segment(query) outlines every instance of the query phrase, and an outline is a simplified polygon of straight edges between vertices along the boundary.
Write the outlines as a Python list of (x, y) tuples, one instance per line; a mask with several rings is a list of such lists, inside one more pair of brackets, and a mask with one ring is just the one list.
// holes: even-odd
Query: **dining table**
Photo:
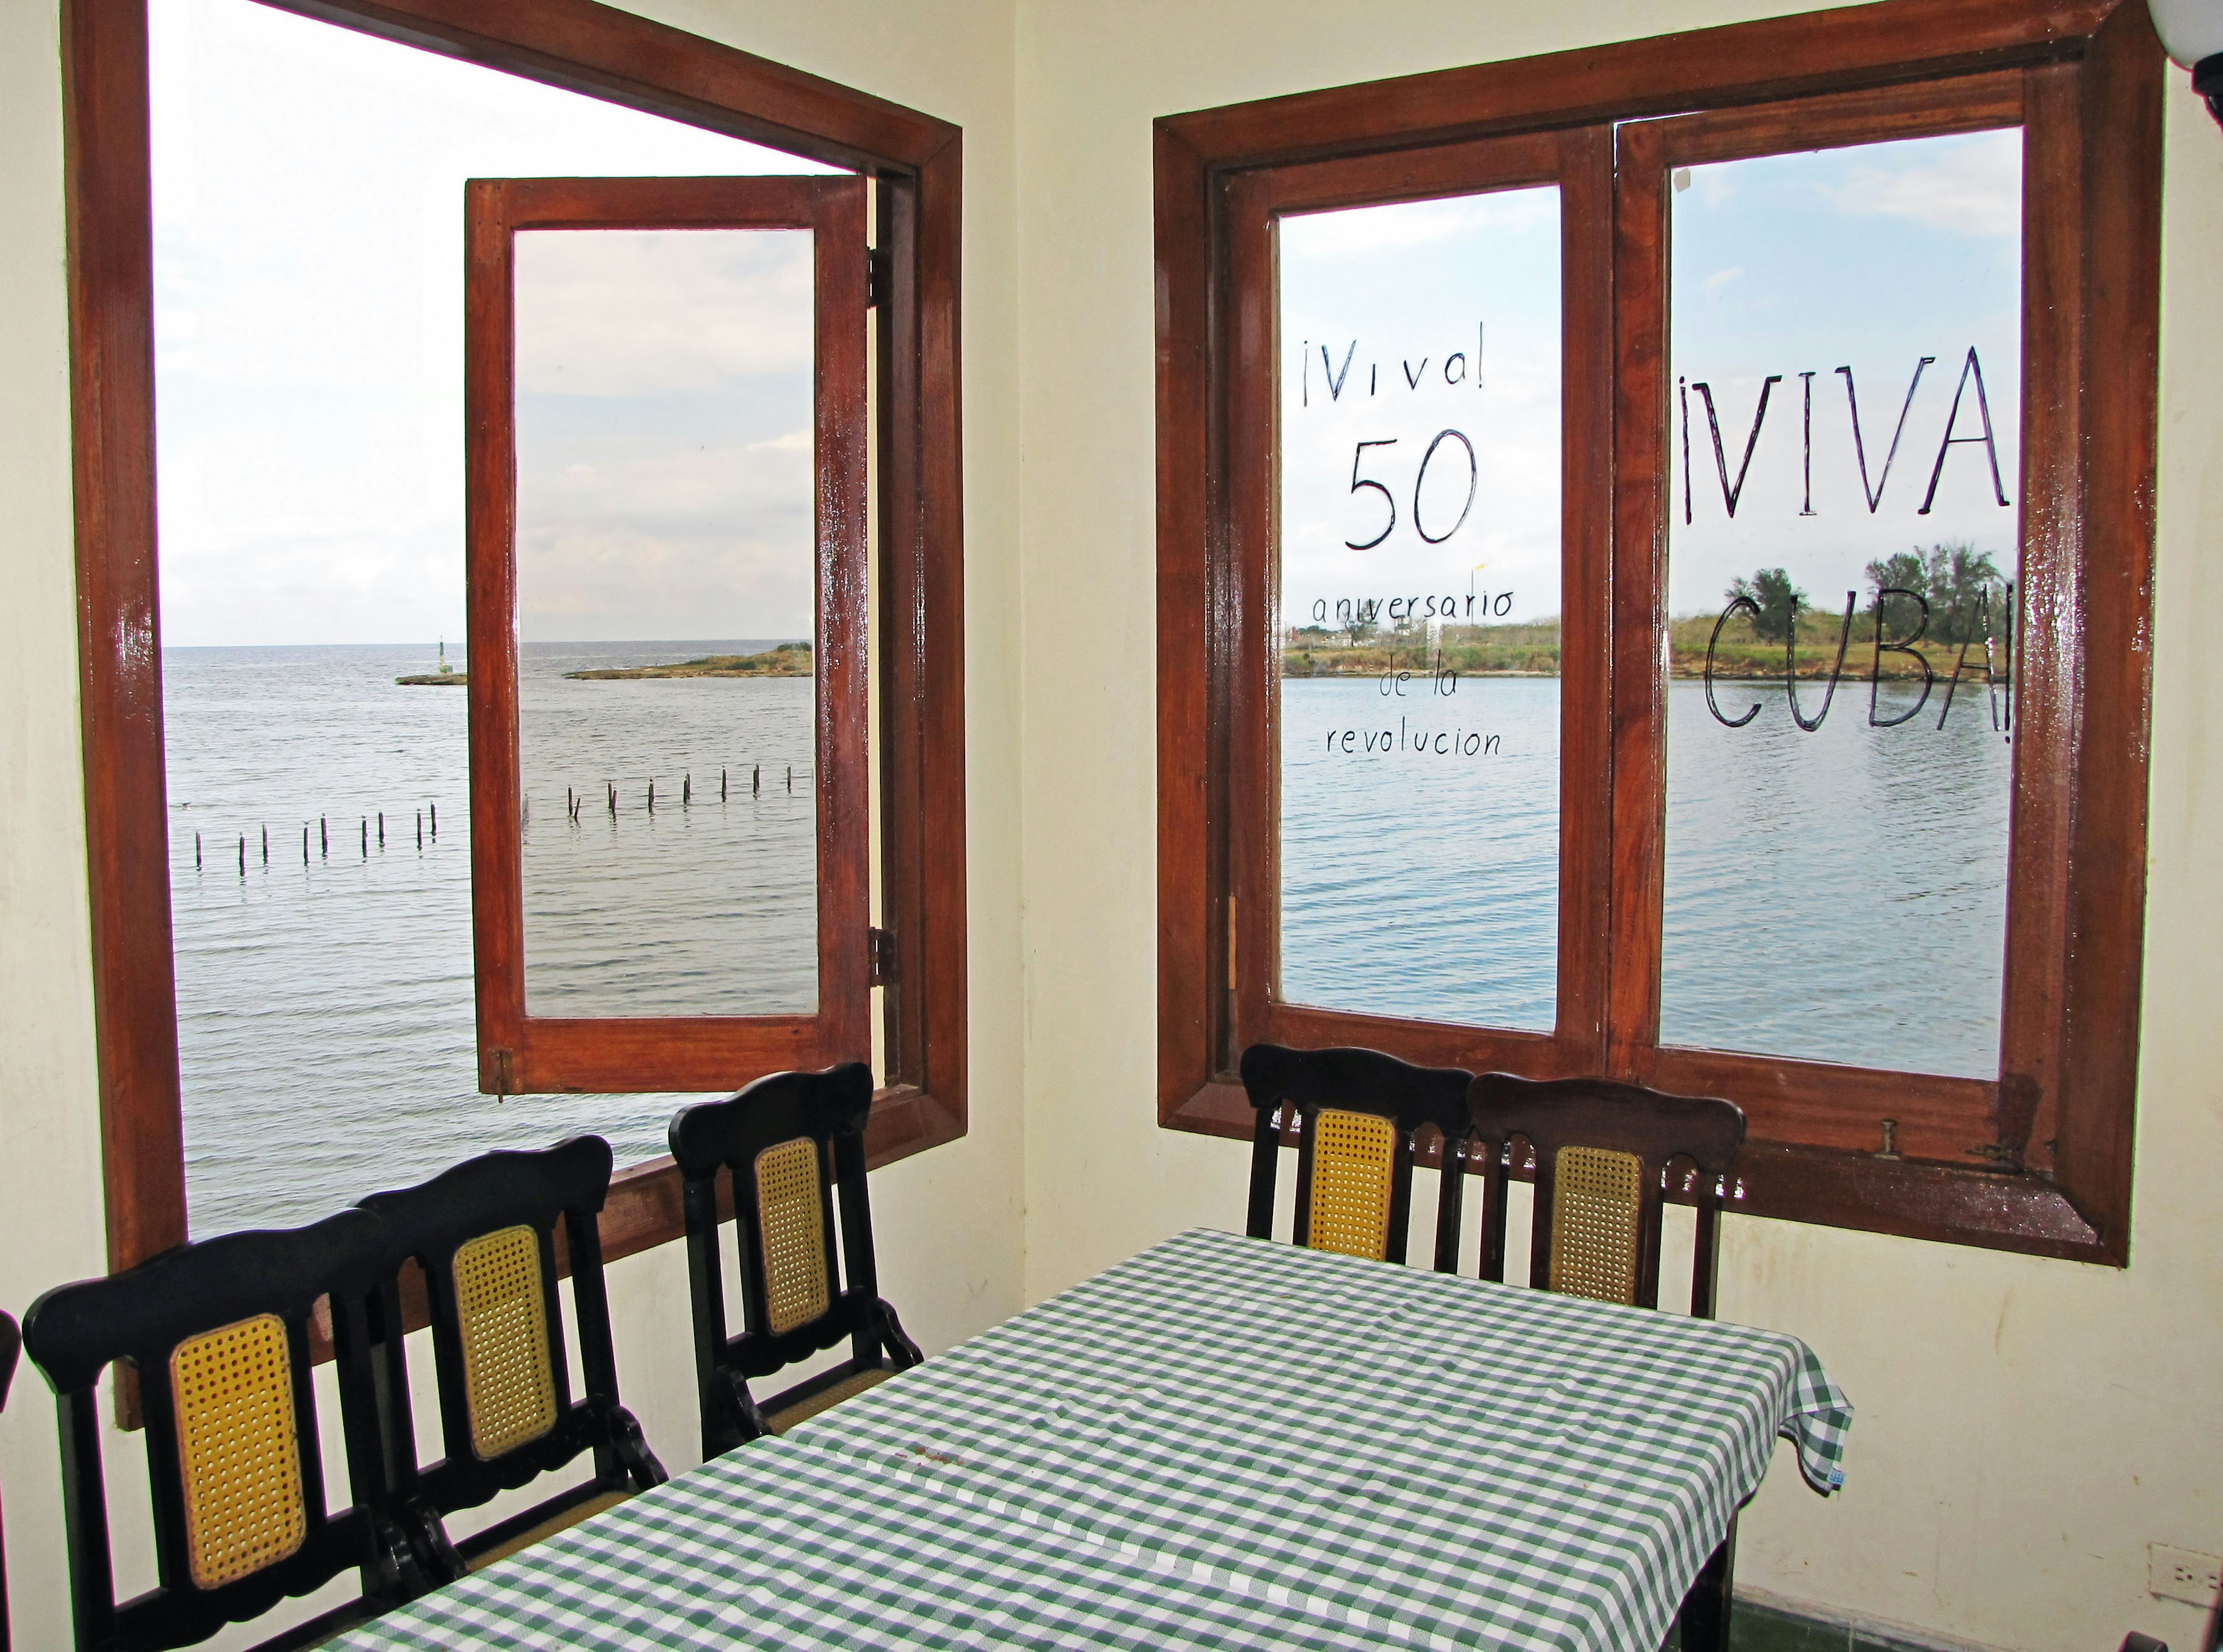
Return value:
[(1556, 1648), (1581, 1652), (1659, 1648), (1685, 1592), (1786, 1439), (1806, 1484), (1825, 1495), (1840, 1486), (1851, 1408), (1804, 1342), (1791, 1335), (1199, 1229), (1168, 1240), (778, 1436), (755, 1440), (488, 1569), (434, 1592), (332, 1643), (350, 1652), (498, 1648), (1010, 1649)]

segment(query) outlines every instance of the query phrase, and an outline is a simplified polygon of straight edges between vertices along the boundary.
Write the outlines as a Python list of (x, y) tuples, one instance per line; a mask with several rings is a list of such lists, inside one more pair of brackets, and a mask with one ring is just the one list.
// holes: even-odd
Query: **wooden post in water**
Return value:
[(721, 767), (721, 803), (727, 801), (727, 771)]
[(608, 792), (608, 811), (614, 824), (617, 819), (618, 812), (614, 782), (606, 782)]
[(326, 817), (320, 815), (318, 824), (319, 857), (328, 858), (329, 853), (329, 839), (328, 821)]
[(424, 846), (424, 813), (420, 808), (416, 813), (416, 846), (420, 852)]
[(761, 764), (753, 767), (752, 787), (752, 796), (760, 794), (761, 773)]
[(362, 857), (367, 860), (369, 839), (368, 820), (365, 816), (362, 820), (361, 840), (361, 851)]
[(382, 810), (377, 813), (378, 845), (382, 851), (386, 845), (386, 834), (383, 813)]
[(261, 827), (261, 864), (267, 867), (269, 860), (269, 843), (267, 824)]
[(791, 764), (787, 767), (786, 776), (786, 789), (791, 795), (793, 788), (793, 771)]
[(303, 857), (305, 869), (310, 864), (309, 845), (309, 830), (305, 823), (303, 828)]
[(437, 802), (428, 803), (431, 838), (437, 842), (438, 827)]
[(240, 876), (243, 879), (246, 873), (245, 837), (242, 832), (238, 839), (238, 868)]
[(201, 870), (203, 864), (201, 834), (197, 831), (195, 834), (196, 870)]
[(654, 783), (652, 776), (648, 782), (647, 790), (647, 812), (652, 815), (654, 809)]
[(686, 771), (683, 780), (683, 808), (691, 806), (691, 771)]

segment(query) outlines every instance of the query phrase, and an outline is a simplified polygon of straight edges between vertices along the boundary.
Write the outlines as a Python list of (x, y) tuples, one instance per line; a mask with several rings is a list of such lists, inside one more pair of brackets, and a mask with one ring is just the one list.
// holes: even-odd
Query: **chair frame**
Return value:
[[(20, 1329), (16, 1321), (3, 1311), (0, 1311), (0, 1411), (3, 1411), (16, 1366), (21, 1346)], [(4, 1544), (0, 1544), (0, 1652), (9, 1652), (10, 1636), (4, 1561)]]
[[(470, 1560), (578, 1504), (614, 1490), (646, 1490), (668, 1478), (620, 1397), (598, 1223), (613, 1166), (612, 1150), (601, 1137), (581, 1134), (543, 1150), (496, 1150), (463, 1162), (415, 1187), (372, 1195), (359, 1203), (384, 1222), (389, 1247), (377, 1289), (375, 1372), (384, 1421), (388, 1476), (423, 1566), (444, 1581), (464, 1575)], [(532, 1228), (537, 1242), (556, 1422), (547, 1433), (488, 1460), (474, 1454), (462, 1329), (453, 1276), (455, 1253), (466, 1243), (516, 1225)], [(445, 1457), (427, 1467), (418, 1460), (402, 1329), (400, 1272), (407, 1259), (421, 1268), (430, 1313)], [(594, 1453), (594, 1477), (459, 1542), (450, 1538), (444, 1519), (568, 1464), (586, 1450)], [(585, 1392), (574, 1399), (566, 1356), (554, 1234), (559, 1215), (564, 1224)]]
[(1531, 1081), (1501, 1072), (1474, 1078), (1470, 1099), (1477, 1147), (1488, 1183), (1481, 1268), (1483, 1278), (1503, 1280), (1507, 1197), (1514, 1139), (1527, 1140), (1535, 1158), (1530, 1260), (1530, 1285), (1548, 1289), (1557, 1154), (1562, 1146), (1591, 1146), (1631, 1153), (1641, 1162), (1634, 1306), (1657, 1309), (1664, 1182), (1672, 1160), (1687, 1158), (1699, 1172), (1693, 1192), (1697, 1215), (1691, 1312), (1696, 1317), (1712, 1318), (1717, 1283), (1717, 1226), (1721, 1200), (1746, 1134), (1745, 1115), (1733, 1103), (1718, 1098), (1673, 1096), (1631, 1084), (1583, 1077)]
[[(432, 1581), (419, 1569), (383, 1475), (380, 1411), (371, 1365), (368, 1308), (386, 1248), (383, 1226), (365, 1211), (345, 1210), (300, 1229), (244, 1231), (170, 1249), (122, 1273), (47, 1291), (26, 1313), (22, 1343), (57, 1396), (75, 1640), (81, 1652), (137, 1652), (191, 1645), (355, 1568), (362, 1577), (362, 1597), (261, 1643), (267, 1649), (306, 1645), (421, 1593)], [(192, 1581), (177, 1423), (168, 1369), (173, 1350), (187, 1339), (262, 1315), (276, 1316), (286, 1331), (305, 1533), (298, 1551), (244, 1576), (205, 1591)], [(126, 1602), (116, 1601), (102, 1454), (101, 1372), (122, 1360), (138, 1371), (159, 1580), (156, 1587)], [(312, 1376), (311, 1322), (318, 1298), (328, 1297), (352, 1507), (329, 1511)]]
[[(779, 1072), (755, 1081), (728, 1098), (682, 1108), (670, 1123), (670, 1143), (681, 1175), (705, 1460), (771, 1431), (767, 1418), (870, 1370), (909, 1370), (923, 1359), (890, 1304), (879, 1296), (864, 1140), (874, 1087), (870, 1067), (853, 1061), (816, 1071)], [(798, 1137), (809, 1137), (818, 1149), (820, 1219), (826, 1251), (828, 1305), (824, 1314), (777, 1334), (770, 1329), (766, 1278), (758, 1254), (760, 1216), (755, 1165), (759, 1153)], [(729, 1172), (745, 1329), (729, 1335), (718, 1247), (720, 1171)], [(748, 1385), (846, 1339), (852, 1344), (849, 1360), (759, 1403)], [(841, 1192), (839, 1261), (835, 1257), (834, 1193)]]
[[(1657, 1310), (1665, 1184), (1672, 1163), (1686, 1159), (1695, 1165), (1697, 1221), (1691, 1308), (1693, 1318), (1713, 1318), (1717, 1291), (1719, 1209), (1747, 1131), (1743, 1111), (1725, 1099), (1675, 1096), (1636, 1084), (1587, 1077), (1531, 1081), (1500, 1072), (1477, 1077), (1470, 1095), (1477, 1147), (1488, 1180), (1481, 1272), (1484, 1279), (1503, 1281), (1507, 1194), (1515, 1140), (1527, 1140), (1534, 1159), (1529, 1283), (1537, 1289), (1549, 1289), (1557, 1154), (1562, 1146), (1600, 1147), (1631, 1153), (1640, 1161), (1634, 1306)], [(1686, 1652), (1728, 1652), (1737, 1519), (1734, 1512), (1722, 1542), (1703, 1564), (1678, 1612)]]
[(1244, 1051), (1240, 1076), (1256, 1116), (1246, 1234), (1270, 1240), (1286, 1105), (1297, 1132), (1300, 1159), (1291, 1241), (1303, 1247), (1309, 1231), (1316, 1115), (1322, 1109), (1366, 1114), (1390, 1121), (1396, 1133), (1384, 1259), (1399, 1264), (1407, 1261), (1414, 1134), (1422, 1124), (1433, 1123), (1442, 1134), (1438, 1218), (1433, 1265), (1435, 1272), (1456, 1272), (1470, 1125), (1469, 1096), (1473, 1075), (1464, 1070), (1422, 1068), (1371, 1049), (1351, 1047), (1303, 1050), (1261, 1043)]

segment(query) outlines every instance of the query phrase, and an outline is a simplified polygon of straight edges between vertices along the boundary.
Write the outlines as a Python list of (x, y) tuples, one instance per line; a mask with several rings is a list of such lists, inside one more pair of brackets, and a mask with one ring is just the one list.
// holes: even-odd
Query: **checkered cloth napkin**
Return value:
[(335, 1643), (343, 1648), (1171, 1649), (1548, 1647), (1583, 1652), (1658, 1648), (1690, 1582), (1764, 1472), (1778, 1432), (1796, 1442), (1806, 1479), (1823, 1492), (1837, 1486), (1850, 1408), (1803, 1343), (1783, 1335), (1599, 1303), (1198, 1230), (1169, 1241), (778, 1439), (757, 1442)]

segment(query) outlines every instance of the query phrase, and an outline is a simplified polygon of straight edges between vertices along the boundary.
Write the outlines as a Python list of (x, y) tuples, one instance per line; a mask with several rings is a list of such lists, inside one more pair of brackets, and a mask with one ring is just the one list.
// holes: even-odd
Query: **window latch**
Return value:
[(869, 986), (881, 988), (893, 983), (896, 974), (896, 955), (893, 934), (880, 927), (868, 927)]
[(889, 276), (887, 259), (885, 254), (868, 247), (866, 250), (866, 305), (869, 310), (881, 303), (887, 289)]

